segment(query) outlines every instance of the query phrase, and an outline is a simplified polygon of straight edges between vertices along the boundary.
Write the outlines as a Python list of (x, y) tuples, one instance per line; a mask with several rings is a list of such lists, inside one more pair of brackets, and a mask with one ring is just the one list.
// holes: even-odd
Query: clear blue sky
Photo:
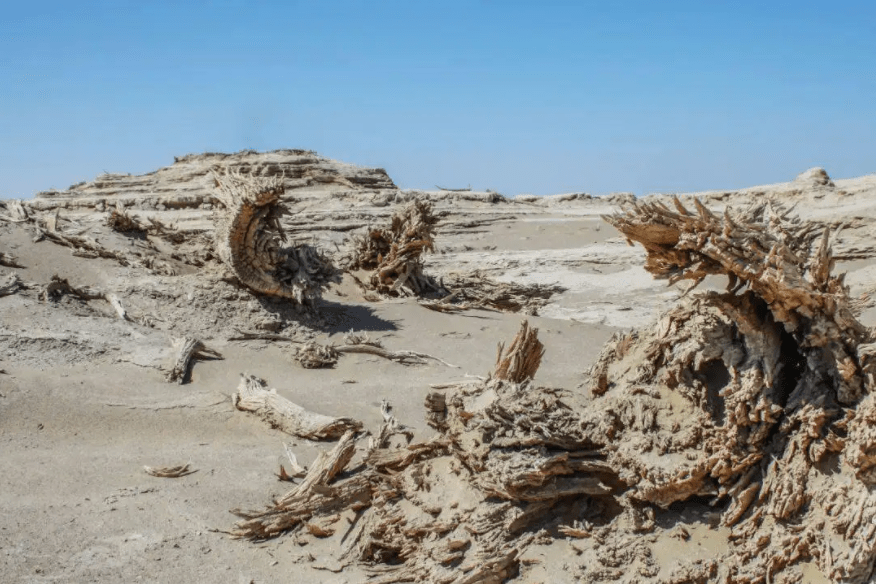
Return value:
[(506, 194), (531, 193), (633, 191), (637, 193), (732, 188), (785, 180), (816, 164), (838, 178), (876, 172), (876, 2), (685, 2), (433, 1), (131, 2), (47, 1), (5, 2), (0, 28), (0, 198), (27, 197), (40, 190), (62, 188), (105, 171), (143, 173), (171, 163), (174, 156), (193, 152), (306, 147), (338, 160), (384, 167), (401, 187), (466, 186), (495, 189)]

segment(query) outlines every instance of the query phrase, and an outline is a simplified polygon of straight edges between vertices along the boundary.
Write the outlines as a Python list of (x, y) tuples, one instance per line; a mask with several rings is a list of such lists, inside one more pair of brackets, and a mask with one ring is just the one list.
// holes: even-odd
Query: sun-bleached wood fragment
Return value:
[(222, 359), (222, 355), (216, 351), (205, 346), (200, 340), (190, 337), (185, 337), (174, 339), (173, 344), (177, 351), (177, 356), (173, 366), (166, 376), (167, 382), (176, 382), (182, 385), (188, 381), (193, 360), (198, 358), (207, 359)]
[(505, 350), (503, 344), (499, 344), (496, 364), (494, 374), (496, 378), (519, 383), (533, 378), (539, 367), (544, 354), (544, 346), (538, 339), (538, 329), (530, 328), (528, 321), (523, 320), (520, 329), (509, 347)]
[(237, 390), (232, 397), (233, 404), (239, 410), (253, 413), (275, 428), (292, 435), (315, 440), (335, 438), (349, 431), (358, 431), (361, 427), (361, 423), (348, 417), (333, 417), (311, 412), (277, 394), (276, 389), (266, 389), (265, 381), (248, 374), (242, 374)]

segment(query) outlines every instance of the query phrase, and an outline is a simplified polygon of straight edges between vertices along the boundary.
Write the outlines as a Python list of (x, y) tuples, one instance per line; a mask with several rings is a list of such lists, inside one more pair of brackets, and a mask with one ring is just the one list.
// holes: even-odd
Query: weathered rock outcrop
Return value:
[(237, 173), (280, 180), (286, 192), (307, 188), (355, 191), (397, 189), (385, 170), (356, 166), (332, 160), (310, 151), (285, 149), (261, 153), (249, 150), (231, 154), (219, 153), (191, 154), (174, 158), (173, 165), (140, 175), (106, 173), (93, 180), (72, 185), (67, 191), (47, 191), (39, 193), (29, 204), (35, 209), (46, 210), (59, 207), (72, 209), (84, 207), (102, 210), (108, 205), (120, 204), (128, 208), (152, 210), (196, 208), (213, 203), (214, 193), (211, 169), (218, 165)]

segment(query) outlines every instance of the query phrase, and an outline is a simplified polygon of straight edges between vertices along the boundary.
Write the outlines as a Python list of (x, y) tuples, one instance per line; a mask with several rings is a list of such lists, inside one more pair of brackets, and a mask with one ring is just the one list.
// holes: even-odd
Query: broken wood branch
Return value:
[(198, 359), (223, 359), (222, 355), (216, 351), (208, 348), (200, 340), (189, 337), (182, 337), (184, 338), (174, 339), (173, 344), (177, 351), (177, 357), (174, 365), (166, 377), (167, 382), (176, 382), (182, 385), (188, 381), (193, 360)]
[(520, 383), (532, 379), (539, 367), (545, 351), (543, 344), (537, 339), (538, 329), (529, 327), (528, 321), (524, 320), (521, 324), (520, 329), (507, 350), (504, 350), (504, 346), (501, 342), (498, 347), (497, 359), (494, 374), (496, 378), (510, 381), (514, 383)]
[(350, 431), (359, 431), (362, 426), (360, 422), (346, 417), (331, 417), (309, 411), (279, 395), (275, 389), (267, 389), (264, 381), (254, 376), (243, 373), (237, 391), (232, 397), (233, 404), (239, 410), (253, 413), (273, 427), (286, 433), (313, 440), (332, 439)]
[(15, 268), (22, 268), (25, 267), (18, 263), (18, 261), (16, 257), (8, 253), (0, 252), (0, 266), (10, 267)]

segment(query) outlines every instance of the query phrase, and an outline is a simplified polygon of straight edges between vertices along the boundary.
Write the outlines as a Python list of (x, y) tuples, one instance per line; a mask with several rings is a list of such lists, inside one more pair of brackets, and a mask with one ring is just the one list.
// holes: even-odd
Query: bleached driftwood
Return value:
[(0, 277), (0, 297), (11, 295), (27, 287), (16, 274), (10, 273)]
[[(237, 508), (231, 512), (244, 519), (230, 532), (235, 537), (258, 540), (270, 538), (297, 527), (306, 526), (310, 520), (334, 499), (340, 499), (346, 505), (354, 505), (358, 501), (366, 501), (370, 492), (368, 480), (346, 481), (342, 488), (334, 484), (332, 489), (325, 488), (339, 473), (345, 469), (355, 453), (356, 431), (346, 431), (331, 451), (321, 453), (308, 471), (303, 481), (292, 490), (276, 501), (274, 508), (264, 511), (244, 511)], [(337, 505), (339, 510), (344, 506)]]
[(305, 477), (307, 473), (307, 469), (299, 464), (297, 458), (288, 445), (284, 443), (284, 448), (289, 460), (289, 466), (290, 472), (287, 473), (284, 465), (280, 464), (280, 470), (277, 476), (281, 480), (291, 482), (293, 478), (301, 478)]
[(176, 382), (180, 384), (185, 384), (188, 380), (193, 360), (197, 358), (222, 359), (222, 355), (215, 350), (207, 348), (202, 342), (197, 339), (188, 337), (176, 339), (172, 342), (177, 350), (177, 357), (174, 365), (168, 373), (165, 379), (169, 382)]
[(105, 298), (103, 293), (88, 287), (75, 287), (69, 284), (68, 280), (57, 275), (53, 275), (49, 283), (43, 286), (39, 294), (40, 300), (44, 301), (56, 300), (64, 295), (71, 295), (86, 301)]
[(129, 320), (127, 313), (117, 295), (111, 293), (105, 295), (106, 300), (107, 300), (116, 312), (120, 319), (125, 320)]
[(528, 321), (524, 320), (520, 329), (507, 350), (504, 349), (504, 344), (500, 343), (498, 347), (497, 358), (494, 375), (496, 378), (518, 383), (524, 382), (533, 378), (540, 365), (544, 352), (543, 344), (537, 339), (538, 329), (529, 327)]
[(0, 220), (15, 223), (23, 223), (28, 222), (30, 218), (26, 208), (24, 206), (21, 201), (15, 200), (8, 200), (1, 203), (5, 207), (7, 214), (0, 214)]
[(273, 427), (289, 434), (315, 440), (335, 438), (349, 431), (358, 431), (361, 427), (361, 423), (348, 417), (332, 417), (310, 412), (277, 394), (275, 389), (266, 389), (264, 381), (252, 375), (242, 374), (240, 383), (232, 399), (234, 405), (238, 410), (254, 413)]
[(351, 333), (345, 335), (345, 344), (340, 346), (330, 345), (324, 345), (314, 342), (302, 343), (300, 347), (296, 350), (295, 357), (304, 368), (316, 368), (333, 367), (337, 362), (339, 355), (345, 353), (351, 353), (368, 354), (377, 356), (406, 365), (419, 364), (427, 364), (429, 360), (434, 360), (454, 369), (458, 367), (432, 355), (408, 350), (392, 351), (383, 348), (380, 341), (369, 339), (367, 335)]
[(311, 306), (321, 295), (322, 288), (337, 278), (337, 272), (329, 259), (311, 246), (302, 244), (281, 248), (280, 243), (287, 240), (279, 220), (288, 210), (279, 201), (285, 189), (282, 179), (240, 175), (216, 168), (213, 175), (217, 188), (217, 197), (225, 208), (216, 212), (216, 246), (219, 257), (227, 265), (242, 284), (259, 293), (291, 299), (299, 305)]
[(73, 250), (72, 254), (79, 257), (94, 258), (99, 257), (113, 259), (125, 266), (129, 265), (129, 259), (125, 253), (107, 249), (94, 239), (80, 235), (69, 233), (62, 233), (58, 227), (59, 217), (57, 210), (53, 214), (43, 217), (43, 226), (35, 225), (38, 233), (36, 240), (44, 238), (57, 244), (69, 247)]

